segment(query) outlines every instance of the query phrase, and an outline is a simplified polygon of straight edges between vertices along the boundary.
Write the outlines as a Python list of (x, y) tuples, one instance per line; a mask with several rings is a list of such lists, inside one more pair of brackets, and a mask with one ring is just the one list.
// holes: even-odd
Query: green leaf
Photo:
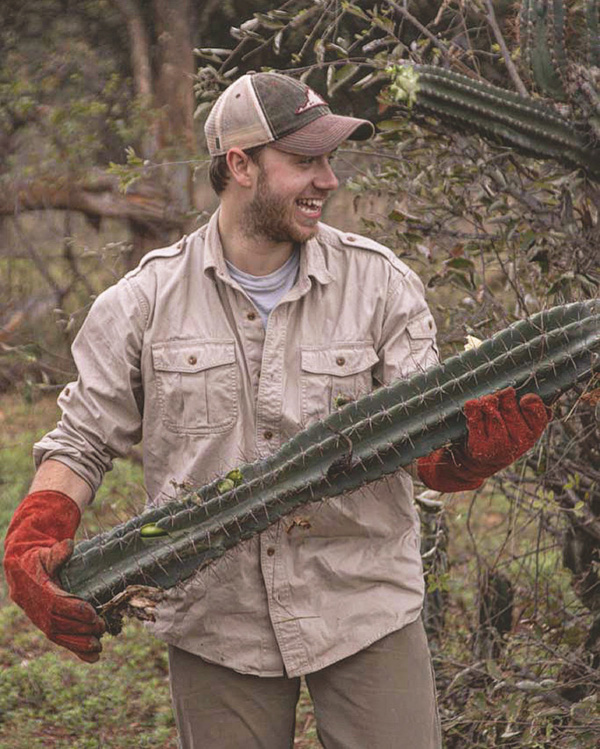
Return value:
[(464, 274), (456, 271), (452, 271), (450, 276), (453, 281), (464, 288), (470, 291), (475, 289), (475, 285), (471, 279)]
[(276, 30), (281, 29), (284, 25), (283, 21), (277, 19), (272, 17), (271, 14), (265, 14), (257, 12), (258, 13), (254, 13), (254, 17), (257, 18), (263, 27), (270, 29)]
[(365, 21), (370, 22), (371, 19), (369, 17), (363, 10), (350, 2), (342, 1), (341, 6), (344, 11), (345, 12), (355, 16)]
[(329, 67), (327, 73), (327, 90), (330, 97), (345, 83), (355, 74), (358, 69), (358, 66), (354, 64), (347, 64), (336, 69), (333, 65)]
[(383, 132), (391, 132), (400, 130), (405, 127), (405, 120), (393, 119), (389, 119), (387, 120), (383, 120), (377, 123), (377, 129)]
[(466, 269), (473, 271), (475, 270), (475, 266), (472, 260), (462, 257), (457, 257), (446, 261), (444, 263), (446, 267), (459, 270)]
[(398, 222), (413, 221), (418, 221), (419, 218), (406, 212), (405, 212), (398, 208), (394, 208), (388, 215), (388, 219)]
[(131, 166), (143, 166), (143, 160), (136, 154), (134, 149), (132, 146), (128, 146), (125, 150), (127, 159), (127, 164)]

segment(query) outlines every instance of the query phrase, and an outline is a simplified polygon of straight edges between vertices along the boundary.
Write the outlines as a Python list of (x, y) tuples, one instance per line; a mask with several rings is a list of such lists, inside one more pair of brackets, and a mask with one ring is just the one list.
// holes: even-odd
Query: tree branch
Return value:
[[(457, 67), (466, 75), (473, 77), (474, 74), (472, 70), (466, 66), (459, 60), (452, 58), (446, 45), (439, 40), (436, 36), (413, 15), (405, 8), (401, 6), (393, 0), (385, 0), (386, 3), (392, 7), (403, 17), (413, 25), (437, 47), (442, 53), (445, 60)], [(464, 49), (450, 40), (450, 45), (457, 48), (463, 54)]]
[(64, 178), (42, 178), (13, 184), (12, 188), (0, 192), (0, 215), (12, 215), (19, 211), (52, 209), (75, 210), (91, 217), (110, 217), (130, 220), (158, 232), (167, 229), (180, 229), (185, 218), (174, 209), (165, 191), (155, 185), (139, 181), (124, 194), (118, 192), (118, 178), (102, 173), (92, 174), (78, 182), (70, 182)]
[(485, 0), (487, 11), (486, 19), (493, 32), (500, 49), (509, 74), (518, 92), (522, 95), (528, 97), (529, 93), (518, 73), (516, 67), (513, 62), (509, 51), (497, 21), (494, 10), (492, 0)]

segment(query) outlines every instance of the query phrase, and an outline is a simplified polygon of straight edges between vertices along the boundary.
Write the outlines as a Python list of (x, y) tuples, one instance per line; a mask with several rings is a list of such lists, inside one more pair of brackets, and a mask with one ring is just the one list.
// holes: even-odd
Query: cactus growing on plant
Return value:
[(406, 380), (399, 380), (343, 407), (294, 436), (270, 457), (241, 466), (174, 502), (149, 510), (110, 531), (80, 543), (60, 574), (61, 585), (68, 591), (87, 600), (100, 609), (129, 586), (142, 585), (165, 589), (181, 582), (243, 540), (251, 537), (303, 504), (347, 493), (369, 482), (375, 481), (445, 444), (463, 438), (467, 426), (461, 409), (466, 401), (512, 385), (519, 393), (536, 392), (549, 404), (570, 387), (600, 371), (600, 302), (586, 301), (557, 307), (516, 323), (476, 347)]
[(469, 127), (481, 134), (494, 137), (513, 147), (542, 158), (551, 158), (565, 164), (582, 168), (593, 178), (600, 177), (600, 46), (598, 39), (600, 0), (587, 0), (585, 5), (584, 32), (587, 55), (586, 65), (568, 60), (565, 42), (565, 9), (563, 0), (523, 0), (520, 9), (521, 57), (529, 78), (545, 99), (536, 98), (511, 91), (435, 66), (404, 63), (387, 68), (392, 80), (387, 94), (393, 103), (405, 103), (410, 107), (432, 113), (443, 120)]

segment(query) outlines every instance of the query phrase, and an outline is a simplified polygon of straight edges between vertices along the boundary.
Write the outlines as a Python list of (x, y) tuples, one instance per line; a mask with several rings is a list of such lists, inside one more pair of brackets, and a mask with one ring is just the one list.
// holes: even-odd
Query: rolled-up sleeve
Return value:
[(378, 352), (379, 362), (374, 371), (374, 377), (380, 384), (387, 385), (398, 378), (406, 378), (417, 372), (423, 371), (440, 361), (436, 342), (436, 325), (432, 314), (426, 302), (423, 285), (419, 278), (411, 269), (403, 276), (398, 275), (390, 284), (386, 302), (386, 308)]
[(145, 324), (144, 310), (129, 280), (125, 278), (99, 296), (93, 305), (71, 348), (79, 376), (62, 390), (58, 400), (63, 415), (55, 428), (34, 445), (34, 460), (37, 468), (44, 461), (50, 458), (64, 463), (88, 483), (95, 494), (106, 472), (112, 469), (113, 458), (122, 456), (141, 439), (143, 407), (143, 396), (140, 360)]

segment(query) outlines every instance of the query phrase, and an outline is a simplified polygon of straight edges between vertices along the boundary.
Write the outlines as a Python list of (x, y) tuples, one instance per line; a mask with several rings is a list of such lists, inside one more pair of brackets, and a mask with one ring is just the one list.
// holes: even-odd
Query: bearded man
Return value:
[[(298, 80), (272, 72), (242, 76), (220, 96), (206, 123), (211, 179), (221, 204), (209, 223), (171, 247), (148, 253), (137, 267), (96, 300), (72, 348), (80, 377), (61, 393), (62, 421), (33, 448), (38, 469), (31, 490), (16, 512), (6, 538), (5, 568), (12, 596), (49, 638), (90, 663), (99, 659), (104, 624), (90, 605), (60, 590), (55, 573), (70, 555), (81, 512), (92, 499), (111, 463), (143, 438), (145, 484), (151, 506), (172, 500), (173, 483), (202, 485), (245, 461), (267, 457), (297, 432), (329, 414), (341, 398), (351, 400), (436, 363), (435, 325), (419, 278), (388, 249), (367, 238), (320, 223), (324, 202), (339, 185), (330, 162), (340, 142), (371, 137), (374, 126), (364, 120), (334, 115), (320, 96)], [(325, 747), (343, 749), (433, 749), (442, 745), (431, 662), (421, 618), (424, 589), (419, 546), (419, 526), (409, 473), (401, 471), (386, 481), (306, 508), (302, 524), (281, 520), (166, 594), (151, 629), (168, 644), (172, 698), (182, 747), (271, 748), (293, 747), (296, 704), (303, 675), (313, 698), (319, 738)], [(471, 489), (533, 445), (548, 421), (542, 401), (531, 395), (518, 402), (511, 389), (467, 404), (469, 438), (463, 445), (444, 448), (418, 462), (418, 472), (427, 485), (444, 492)]]

